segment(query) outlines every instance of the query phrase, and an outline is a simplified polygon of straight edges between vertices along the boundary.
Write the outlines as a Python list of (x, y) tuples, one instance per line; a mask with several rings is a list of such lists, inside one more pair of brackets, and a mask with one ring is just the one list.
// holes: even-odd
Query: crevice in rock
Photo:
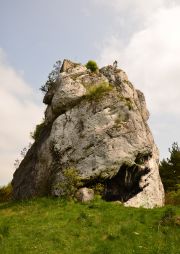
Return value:
[[(148, 183), (144, 183), (142, 187), (141, 181), (142, 177), (146, 175), (150, 172), (149, 168), (139, 164), (134, 163), (134, 165), (131, 165), (123, 164), (120, 168), (117, 174), (110, 179), (106, 179), (99, 177), (92, 179), (85, 180), (83, 183), (83, 187), (91, 188), (95, 190), (95, 194), (97, 189), (98, 191), (97, 193), (101, 195), (104, 200), (109, 201), (116, 201), (118, 200), (122, 202), (125, 202), (139, 193), (143, 191), (144, 188), (148, 186)], [(137, 159), (139, 162), (139, 159), (140, 155), (138, 154)], [(147, 155), (144, 156), (144, 160), (147, 159)], [(143, 155), (141, 155), (141, 160), (143, 157)]]
[(146, 185), (142, 187), (140, 186), (140, 182), (142, 177), (150, 172), (150, 170), (147, 166), (143, 168), (136, 164), (132, 165), (134, 166), (129, 166), (125, 164), (121, 166), (118, 172), (115, 176), (110, 179), (107, 180), (105, 184), (104, 194), (103, 198), (107, 201), (114, 201), (118, 200), (122, 202), (125, 202), (139, 193), (143, 191), (143, 189), (148, 185)]

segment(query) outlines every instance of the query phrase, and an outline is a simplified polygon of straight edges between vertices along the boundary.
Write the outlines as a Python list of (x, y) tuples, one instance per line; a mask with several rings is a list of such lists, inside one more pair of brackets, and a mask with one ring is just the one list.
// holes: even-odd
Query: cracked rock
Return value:
[(85, 66), (65, 60), (61, 70), (59, 79), (53, 87), (49, 90), (45, 96), (44, 101), (47, 105), (45, 116), (45, 123), (38, 138), (30, 149), (14, 174), (13, 181), (13, 195), (15, 199), (22, 199), (37, 196), (50, 195), (61, 196), (61, 192), (54, 187), (62, 184), (65, 179), (63, 175), (67, 169), (72, 168), (77, 172), (82, 181), (84, 189), (94, 187), (100, 183), (103, 186), (102, 197), (109, 201), (118, 201), (123, 202), (125, 206), (145, 207), (150, 208), (164, 205), (164, 192), (159, 173), (158, 165), (159, 161), (159, 154), (149, 127), (147, 123), (149, 115), (143, 93), (135, 89), (129, 80), (125, 72), (119, 69), (115, 69), (111, 66), (104, 67), (96, 73), (91, 73)]

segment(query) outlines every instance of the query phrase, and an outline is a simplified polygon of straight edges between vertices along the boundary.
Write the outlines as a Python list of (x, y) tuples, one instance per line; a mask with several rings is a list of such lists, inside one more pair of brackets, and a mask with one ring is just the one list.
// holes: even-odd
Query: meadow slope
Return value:
[(27, 254), (31, 253), (56, 254), (80, 254), (84, 253), (91, 254), (130, 254), (134, 253), (141, 254), (141, 253), (152, 254), (179, 254), (180, 244), (180, 207), (172, 207), (156, 208), (151, 210), (140, 208), (127, 208), (115, 203), (106, 202), (98, 199), (88, 204), (81, 204), (71, 201), (68, 202), (63, 200), (47, 198), (41, 198), (22, 202), (9, 202), (0, 204), (0, 253), (5, 254)]

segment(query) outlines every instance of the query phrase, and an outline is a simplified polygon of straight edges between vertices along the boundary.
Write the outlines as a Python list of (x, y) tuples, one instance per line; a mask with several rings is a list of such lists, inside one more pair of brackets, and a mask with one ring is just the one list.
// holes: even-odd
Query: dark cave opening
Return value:
[(144, 168), (140, 167), (140, 166), (136, 164), (132, 166), (125, 165), (121, 166), (121, 167), (116, 175), (110, 179), (106, 180), (105, 184), (104, 185), (104, 191), (103, 198), (107, 201), (114, 201), (118, 200), (122, 202), (125, 202), (142, 191), (147, 185), (143, 186), (145, 187), (140, 187), (140, 183), (141, 177), (149, 173), (150, 169), (146, 167)]
[(123, 164), (116, 175), (110, 179), (95, 178), (84, 182), (83, 186), (86, 187), (94, 189), (95, 193), (96, 193), (97, 186), (100, 185), (101, 187), (101, 191), (97, 193), (101, 195), (104, 200), (109, 201), (116, 201), (118, 200), (122, 202), (125, 202), (139, 193), (143, 191), (143, 189), (149, 184), (145, 184), (142, 188), (140, 185), (140, 182), (142, 177), (150, 172), (150, 169), (147, 167), (143, 167), (137, 164), (135, 164), (131, 166), (124, 164)]

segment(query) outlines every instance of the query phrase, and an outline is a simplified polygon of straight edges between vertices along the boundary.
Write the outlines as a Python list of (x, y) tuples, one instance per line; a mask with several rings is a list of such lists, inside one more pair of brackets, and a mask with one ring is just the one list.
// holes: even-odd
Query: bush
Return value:
[(36, 125), (36, 127), (34, 131), (35, 132), (30, 133), (31, 137), (36, 141), (40, 136), (45, 125), (44, 119), (43, 122), (40, 124)]
[(103, 183), (98, 183), (96, 184), (92, 187), (94, 191), (95, 194), (98, 195), (102, 196), (104, 193), (104, 191), (105, 187)]
[(112, 90), (112, 86), (108, 83), (104, 82), (102, 83), (101, 83), (97, 85), (91, 86), (88, 88), (87, 89), (86, 98), (91, 101), (93, 100), (97, 100), (103, 96), (108, 92)]
[(81, 178), (80, 178), (78, 173), (76, 169), (74, 168), (68, 168), (64, 170), (63, 174), (65, 178), (64, 181), (61, 182), (56, 185), (55, 188), (60, 190), (61, 194), (61, 198), (62, 197), (66, 199), (70, 199), (75, 197), (75, 194), (78, 189), (78, 188), (82, 186)]
[(12, 186), (10, 182), (8, 185), (1, 187), (0, 188), (0, 202), (5, 202), (11, 199), (12, 195)]
[(167, 192), (165, 195), (165, 203), (171, 205), (180, 205), (180, 189), (179, 189), (176, 191)]
[(133, 110), (133, 104), (130, 98), (127, 98), (121, 95), (118, 96), (120, 100), (124, 103), (124, 105), (128, 107), (129, 110)]
[(128, 115), (123, 112), (121, 112), (121, 114), (120, 112), (115, 120), (115, 127), (120, 127), (122, 124), (123, 123), (127, 121), (128, 119)]
[(89, 60), (86, 65), (86, 68), (92, 71), (92, 72), (96, 72), (98, 70), (98, 66), (96, 62), (92, 60)]

